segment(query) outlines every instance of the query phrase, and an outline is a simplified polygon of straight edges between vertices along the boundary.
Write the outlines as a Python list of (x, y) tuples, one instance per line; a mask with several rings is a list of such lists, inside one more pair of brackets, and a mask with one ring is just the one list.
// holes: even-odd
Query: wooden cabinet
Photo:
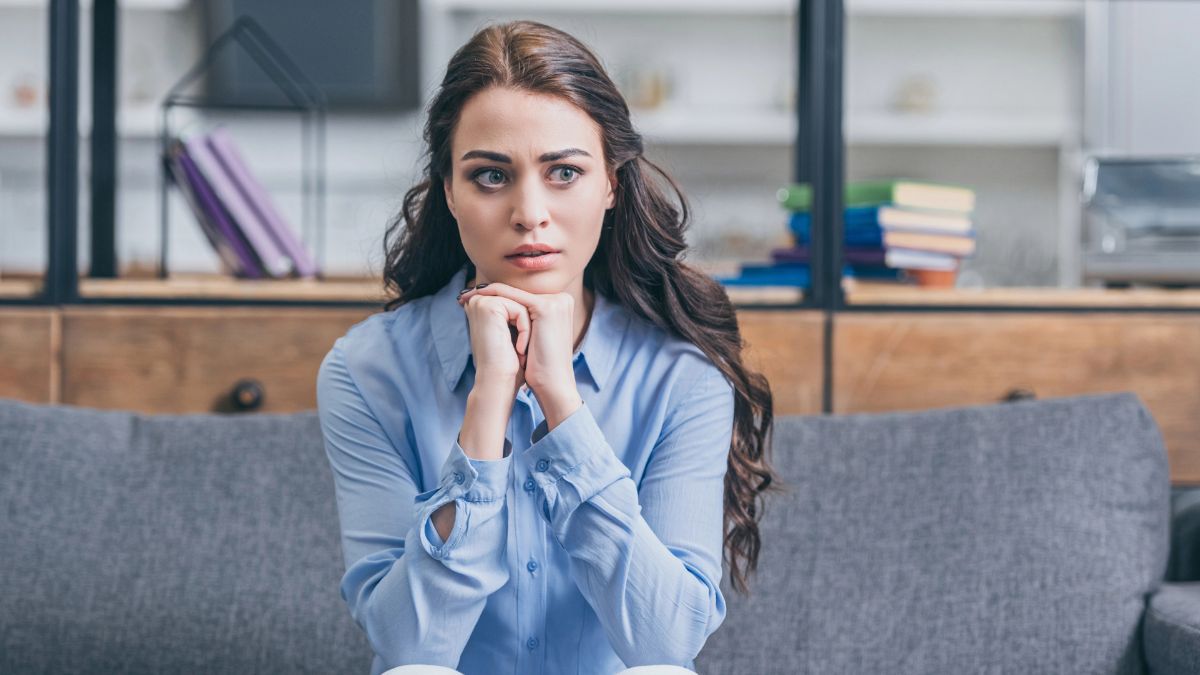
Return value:
[[(93, 407), (159, 413), (234, 411), (231, 396), (238, 381), (253, 378), (263, 385), (262, 405), (254, 410), (266, 412), (287, 412), (315, 408), (315, 380), (318, 366), (334, 341), (352, 325), (370, 315), (370, 310), (271, 308), (90, 308), (70, 308), (63, 311), (63, 402)], [(776, 414), (819, 413), (821, 385), (821, 320), (818, 312), (747, 311), (742, 314), (743, 338), (747, 344), (747, 364), (768, 376), (775, 396)]]
[(1041, 399), (1104, 392), (1133, 391), (1142, 399), (1162, 430), (1170, 461), (1173, 483), (1200, 483), (1200, 315), (1164, 313), (924, 313), (838, 314), (834, 328), (833, 392), (835, 413), (852, 413), (909, 410), (999, 402), (1013, 390), (1028, 390)]
[(803, 414), (820, 414), (822, 407), (824, 323), (823, 314), (818, 311), (742, 310), (739, 314), (739, 324), (746, 347), (744, 361), (748, 367), (766, 376), (771, 385), (775, 416)]
[[(1130, 390), (1140, 395), (1162, 430), (1175, 484), (1200, 483), (1200, 313), (1142, 312), (896, 312), (840, 312), (833, 321), (833, 412), (838, 413), (884, 412), (994, 403), (1019, 390), (1047, 398)], [(0, 397), (153, 413), (194, 413), (238, 410), (233, 397), (238, 381), (254, 380), (261, 385), (261, 400), (250, 410), (280, 413), (314, 409), (316, 371), (335, 339), (375, 310), (369, 308), (157, 307), (75, 306), (35, 310), (9, 309), (0, 314), (0, 390)], [(747, 365), (769, 378), (777, 416), (822, 413), (824, 318), (820, 311), (745, 308), (738, 312)]]
[(49, 403), (57, 400), (59, 381), (59, 317), (56, 311), (49, 309), (9, 309), (0, 314), (0, 374), (0, 398), (7, 398), (36, 403)]
[(238, 410), (232, 398), (238, 381), (254, 379), (261, 384), (261, 404), (254, 406), (253, 388), (242, 389), (244, 403), (261, 412), (288, 412), (316, 408), (315, 383), (318, 367), (335, 340), (354, 324), (370, 315), (370, 310), (282, 308), (73, 307), (63, 311), (63, 402), (77, 405), (153, 413), (232, 412)]

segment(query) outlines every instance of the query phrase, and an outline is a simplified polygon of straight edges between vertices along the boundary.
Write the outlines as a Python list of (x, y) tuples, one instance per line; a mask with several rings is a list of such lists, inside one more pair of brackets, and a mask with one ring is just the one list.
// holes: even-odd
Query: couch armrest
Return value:
[(1200, 488), (1173, 488), (1171, 497), (1172, 511), (1169, 562), (1164, 581), (1176, 582), (1200, 581)]
[(1164, 583), (1157, 592), (1150, 597), (1143, 622), (1143, 642), (1147, 666), (1151, 675), (1181, 675), (1187, 673), (1200, 673), (1200, 582)]

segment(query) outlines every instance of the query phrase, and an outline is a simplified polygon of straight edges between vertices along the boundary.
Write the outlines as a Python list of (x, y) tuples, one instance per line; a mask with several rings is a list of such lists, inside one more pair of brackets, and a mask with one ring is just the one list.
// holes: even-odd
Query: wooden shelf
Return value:
[(36, 295), (41, 292), (42, 284), (40, 280), (15, 279), (0, 279), (0, 298), (28, 298)]
[[(1139, 288), (1125, 289), (1034, 287), (1003, 287), (978, 289), (938, 288), (874, 281), (846, 280), (845, 289), (848, 305), (879, 305), (944, 307), (953, 306), (1073, 307), (1118, 308), (1200, 308), (1200, 289), (1167, 289)], [(387, 297), (378, 278), (349, 278), (320, 281), (306, 280), (238, 280), (223, 276), (198, 274), (176, 276), (167, 280), (149, 279), (80, 279), (80, 296), (89, 299), (138, 299), (157, 300), (186, 299), (271, 300), (301, 302), (343, 302), (384, 303)], [(804, 301), (805, 289), (789, 286), (726, 286), (725, 290), (735, 305), (795, 305)], [(32, 297), (40, 291), (41, 281), (32, 279), (2, 279), (0, 283), (0, 298)]]
[[(89, 299), (126, 299), (131, 298), (161, 300), (193, 298), (243, 300), (281, 300), (301, 302), (312, 301), (384, 302), (386, 298), (379, 279), (373, 278), (321, 281), (303, 280), (238, 280), (220, 276), (204, 275), (179, 275), (166, 280), (150, 279), (80, 279), (80, 296)], [(725, 287), (733, 304), (770, 304), (789, 305), (801, 302), (804, 296), (802, 288), (785, 286), (765, 286), (761, 287)], [(17, 282), (12, 282), (12, 293), (17, 294)], [(33, 286), (21, 286), (25, 290)]]
[(855, 281), (847, 284), (846, 296), (848, 305), (944, 306), (967, 305), (1033, 307), (1080, 306), (1103, 308), (1169, 307), (1200, 308), (1200, 289), (1108, 289), (1092, 288), (1070, 289), (1050, 287), (1010, 287), (975, 289), (941, 288), (929, 288), (910, 285)]
[(724, 286), (727, 294), (734, 305), (756, 304), (775, 305), (791, 305), (801, 303), (804, 298), (804, 292), (802, 288), (787, 286), (761, 286), (757, 287), (745, 286)]
[(377, 279), (315, 281), (311, 280), (241, 280), (212, 275), (178, 275), (165, 280), (153, 279), (80, 279), (80, 296), (91, 299), (120, 298), (163, 299), (192, 298), (250, 300), (320, 301), (381, 302), (386, 298), (381, 281)]
[[(80, 297), (92, 299), (132, 298), (162, 300), (192, 298), (243, 300), (260, 300), (315, 301), (382, 302), (386, 300), (380, 280), (374, 278), (357, 280), (320, 281), (302, 280), (236, 280), (225, 277), (198, 275), (173, 277), (167, 280), (149, 279), (80, 279)], [(732, 302), (736, 304), (772, 304), (789, 305), (803, 301), (802, 289), (785, 287), (730, 287), (726, 289)]]

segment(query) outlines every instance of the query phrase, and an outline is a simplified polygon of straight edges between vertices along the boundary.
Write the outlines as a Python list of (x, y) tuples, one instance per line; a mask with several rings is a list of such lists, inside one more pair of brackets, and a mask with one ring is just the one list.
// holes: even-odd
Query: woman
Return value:
[[(636, 664), (691, 666), (706, 639), (723, 622), (722, 547), (739, 592), (757, 563), (762, 494), (775, 479), (766, 457), (773, 401), (765, 379), (744, 367), (735, 312), (718, 283), (681, 262), (688, 207), (673, 181), (645, 159), (626, 104), (594, 55), (573, 37), (540, 23), (515, 22), (483, 28), (454, 55), (427, 115), (425, 180), (408, 192), (386, 239), (386, 282), (397, 297), (335, 342), (317, 376), (319, 413), (336, 487), (345, 565), (341, 594), (376, 652), (372, 673), (406, 663), (438, 664), (473, 673), (611, 673)], [(645, 172), (648, 167), (662, 174), (681, 201), (677, 210)]]

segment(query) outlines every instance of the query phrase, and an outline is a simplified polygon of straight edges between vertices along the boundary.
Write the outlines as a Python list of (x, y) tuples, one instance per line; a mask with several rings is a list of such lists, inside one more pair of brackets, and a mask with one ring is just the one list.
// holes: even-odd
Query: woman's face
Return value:
[[(582, 288), (582, 273), (598, 246), (605, 211), (614, 205), (614, 179), (606, 173), (599, 126), (586, 113), (562, 98), (493, 86), (467, 99), (451, 141), (452, 169), (443, 181), (447, 203), (457, 223), (464, 249), (477, 270), (477, 280), (497, 281), (535, 293), (554, 293)], [(514, 259), (510, 254), (524, 244), (545, 244), (558, 253), (531, 259)]]

